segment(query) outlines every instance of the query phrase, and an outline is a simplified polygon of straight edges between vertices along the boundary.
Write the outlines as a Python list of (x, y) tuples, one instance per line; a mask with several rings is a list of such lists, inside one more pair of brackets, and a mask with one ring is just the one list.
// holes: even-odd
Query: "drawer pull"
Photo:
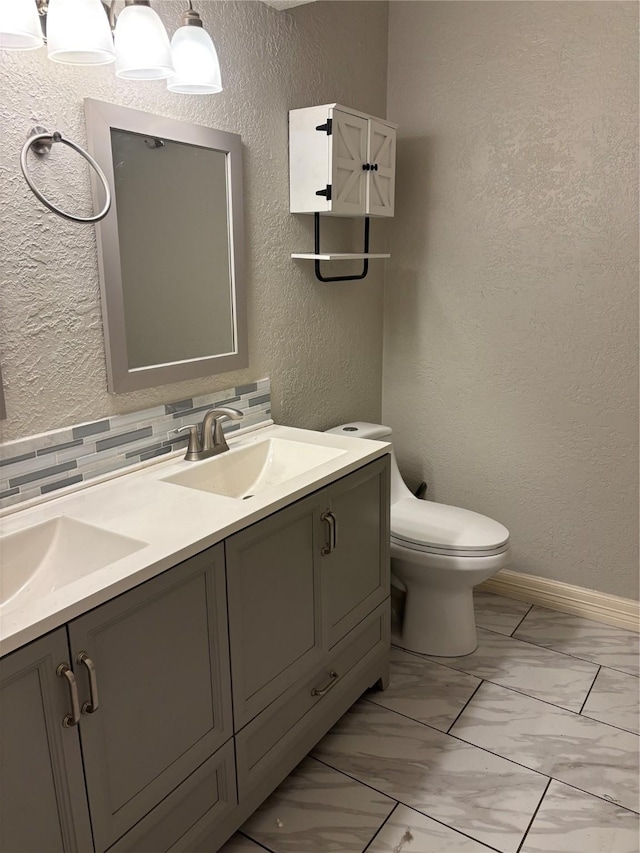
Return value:
[(98, 710), (99, 706), (97, 681), (95, 664), (86, 652), (82, 651), (77, 656), (75, 661), (79, 664), (83, 664), (87, 669), (89, 677), (90, 701), (86, 702), (82, 705), (81, 712), (84, 714), (93, 714)]
[(336, 685), (339, 678), (338, 674), (335, 670), (331, 670), (329, 674), (329, 681), (324, 688), (313, 688), (311, 691), (311, 695), (314, 697), (321, 697), (325, 695)]
[(67, 663), (61, 663), (56, 670), (56, 675), (65, 678), (68, 683), (70, 694), (72, 710), (72, 714), (67, 714), (63, 719), (62, 725), (66, 728), (76, 726), (80, 721), (80, 708), (77, 688), (77, 684), (75, 676)]
[(327, 523), (329, 530), (329, 545), (322, 548), (321, 553), (324, 556), (333, 552), (337, 546), (337, 521), (335, 515), (330, 511), (326, 511), (321, 515), (321, 520)]

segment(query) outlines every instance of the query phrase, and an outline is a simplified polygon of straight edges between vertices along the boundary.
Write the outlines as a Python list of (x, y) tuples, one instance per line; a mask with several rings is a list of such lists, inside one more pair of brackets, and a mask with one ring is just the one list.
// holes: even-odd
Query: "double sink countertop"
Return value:
[(229, 451), (202, 462), (185, 462), (182, 453), (80, 488), (18, 511), (6, 510), (0, 521), (0, 657), (35, 639), (303, 497), (389, 452), (388, 443), (269, 424), (229, 439)]

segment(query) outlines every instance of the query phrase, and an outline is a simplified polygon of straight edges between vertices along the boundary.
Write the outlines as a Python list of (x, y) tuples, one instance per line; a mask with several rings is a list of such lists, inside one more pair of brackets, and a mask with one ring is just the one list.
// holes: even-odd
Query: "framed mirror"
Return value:
[(0, 420), (3, 420), (7, 418), (6, 407), (5, 403), (3, 383), (2, 377), (1, 366), (0, 369)]
[[(244, 267), (241, 136), (90, 99), (84, 99), (89, 150), (105, 172), (114, 197), (108, 215), (96, 225), (109, 390), (116, 394), (239, 369), (248, 365)], [(92, 177), (95, 203), (99, 206), (102, 192), (98, 179)]]

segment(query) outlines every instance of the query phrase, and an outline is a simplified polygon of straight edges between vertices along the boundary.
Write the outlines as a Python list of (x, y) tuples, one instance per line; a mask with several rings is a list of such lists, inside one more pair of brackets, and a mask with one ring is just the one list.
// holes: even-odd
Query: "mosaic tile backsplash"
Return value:
[(187, 444), (188, 434), (175, 434), (176, 429), (187, 424), (200, 423), (206, 411), (212, 407), (227, 405), (243, 411), (243, 419), (238, 423), (224, 422), (223, 429), (226, 434), (271, 420), (270, 380), (265, 379), (257, 382), (140, 411), (64, 428), (0, 445), (0, 509), (166, 454)]

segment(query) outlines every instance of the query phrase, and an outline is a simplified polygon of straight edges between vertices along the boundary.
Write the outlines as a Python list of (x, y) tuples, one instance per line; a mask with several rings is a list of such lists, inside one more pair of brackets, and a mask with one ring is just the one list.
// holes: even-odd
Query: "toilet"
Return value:
[[(509, 531), (501, 524), (475, 512), (430, 501), (421, 500), (414, 496), (403, 481), (392, 449), (391, 468), (391, 565), (393, 588), (407, 590), (400, 632), (393, 640), (404, 649), (428, 655), (454, 657), (472, 653), (477, 646), (473, 596), (473, 587), (492, 576), (509, 563)], [(354, 422), (332, 428), (327, 432), (372, 440), (390, 441), (392, 430), (386, 426), (361, 422)]]

